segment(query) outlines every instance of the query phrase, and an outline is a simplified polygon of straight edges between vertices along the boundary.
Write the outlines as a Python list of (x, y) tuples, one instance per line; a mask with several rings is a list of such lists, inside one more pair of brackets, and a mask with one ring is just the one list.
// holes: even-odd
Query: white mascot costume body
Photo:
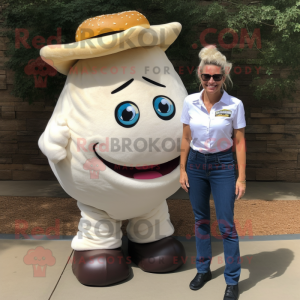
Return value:
[[(121, 262), (116, 257), (121, 256), (122, 220), (130, 219), (127, 228), (130, 259), (145, 271), (152, 272), (165, 272), (177, 269), (181, 264), (174, 265), (173, 256), (186, 256), (182, 244), (171, 236), (175, 232), (170, 220), (166, 199), (180, 188), (179, 177), (180, 140), (182, 135), (182, 128), (180, 117), (184, 99), (187, 93), (181, 80), (164, 51), (174, 42), (181, 30), (181, 25), (176, 22), (162, 25), (150, 26), (148, 21), (140, 12), (130, 11), (121, 13), (96, 17), (87, 20), (80, 25), (76, 33), (76, 43), (43, 47), (40, 52), (42, 58), (61, 73), (67, 75), (67, 79), (52, 116), (38, 142), (41, 150), (47, 157), (54, 173), (64, 190), (77, 201), (82, 216), (77, 233), (72, 242), (74, 253), (72, 269), (76, 277), (84, 285), (104, 286), (126, 279), (129, 275), (128, 261)], [(116, 263), (102, 264), (100, 258), (105, 260), (109, 256), (116, 258)], [(82, 263), (87, 261), (93, 259), (93, 263)]]

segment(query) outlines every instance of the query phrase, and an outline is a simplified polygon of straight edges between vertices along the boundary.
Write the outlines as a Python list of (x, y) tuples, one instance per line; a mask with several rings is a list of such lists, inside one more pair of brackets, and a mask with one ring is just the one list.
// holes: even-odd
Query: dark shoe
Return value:
[(141, 269), (146, 272), (160, 273), (173, 271), (179, 268), (186, 260), (186, 255), (185, 250), (182, 244), (177, 240), (170, 236), (154, 242), (146, 243), (136, 243), (128, 240), (128, 254), (133, 262)]
[(212, 275), (210, 270), (209, 272), (205, 273), (197, 273), (197, 274), (193, 280), (191, 281), (190, 285), (190, 289), (195, 290), (197, 290), (203, 287), (206, 282), (212, 279)]
[(128, 264), (131, 262), (125, 261), (121, 248), (116, 249), (104, 249), (94, 250), (78, 251), (74, 250), (74, 253), (72, 263), (72, 270), (74, 274), (80, 283), (84, 285), (93, 286), (105, 286), (113, 284), (117, 282), (125, 280), (130, 274), (130, 270)]
[(239, 296), (238, 284), (236, 285), (227, 285), (224, 296), (224, 299), (222, 300), (236, 300), (240, 297)]

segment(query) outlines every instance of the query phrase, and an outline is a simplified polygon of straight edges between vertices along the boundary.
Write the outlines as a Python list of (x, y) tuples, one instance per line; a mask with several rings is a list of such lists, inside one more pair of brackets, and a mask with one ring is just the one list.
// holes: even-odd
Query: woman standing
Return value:
[[(181, 119), (183, 126), (180, 178), (180, 183), (182, 187), (189, 195), (195, 218), (196, 247), (197, 251), (196, 262), (197, 274), (190, 284), (191, 290), (198, 290), (213, 277), (209, 268), (212, 258), (210, 227), (210, 208), (209, 201), (211, 191), (214, 199), (218, 224), (222, 235), (226, 267), (224, 273), (225, 280), (227, 285), (225, 291), (224, 300), (235, 300), (239, 298), (238, 284), (241, 270), (239, 246), (239, 241), (234, 222), (234, 201), (244, 195), (246, 187), (245, 173), (246, 159), (244, 133), (246, 125), (244, 107), (242, 101), (228, 94), (224, 89), (227, 81), (231, 82), (229, 73), (233, 64), (226, 62), (226, 57), (219, 52), (215, 46), (211, 45), (202, 49), (199, 55), (201, 61), (198, 70), (198, 76), (203, 88), (200, 93), (188, 95), (185, 99)], [(239, 170), (237, 179), (234, 158), (232, 152), (235, 147)]]

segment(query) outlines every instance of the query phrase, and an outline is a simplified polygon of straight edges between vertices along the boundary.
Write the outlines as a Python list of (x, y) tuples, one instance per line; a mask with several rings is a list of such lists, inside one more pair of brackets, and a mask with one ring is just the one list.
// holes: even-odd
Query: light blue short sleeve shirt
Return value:
[(233, 129), (238, 129), (246, 127), (245, 113), (243, 103), (240, 99), (230, 96), (225, 90), (220, 100), (214, 104), (209, 114), (203, 102), (202, 98), (203, 90), (201, 92), (189, 95), (185, 98), (181, 118), (181, 122), (190, 126), (192, 139), (190, 146), (195, 150), (205, 154), (219, 152), (229, 148), (233, 145), (233, 138), (232, 140)]

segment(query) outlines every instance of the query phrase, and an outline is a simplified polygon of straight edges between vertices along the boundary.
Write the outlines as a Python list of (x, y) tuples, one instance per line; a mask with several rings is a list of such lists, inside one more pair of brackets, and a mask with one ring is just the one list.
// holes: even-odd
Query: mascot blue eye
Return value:
[(168, 120), (172, 119), (175, 114), (175, 106), (173, 101), (169, 98), (165, 96), (158, 96), (154, 98), (153, 102), (153, 106), (155, 111), (158, 116), (159, 117), (164, 120)]
[(126, 101), (121, 103), (116, 107), (115, 112), (115, 117), (118, 124), (126, 128), (128, 128), (132, 127), (138, 122), (140, 114), (138, 108), (134, 103), (129, 101)]

